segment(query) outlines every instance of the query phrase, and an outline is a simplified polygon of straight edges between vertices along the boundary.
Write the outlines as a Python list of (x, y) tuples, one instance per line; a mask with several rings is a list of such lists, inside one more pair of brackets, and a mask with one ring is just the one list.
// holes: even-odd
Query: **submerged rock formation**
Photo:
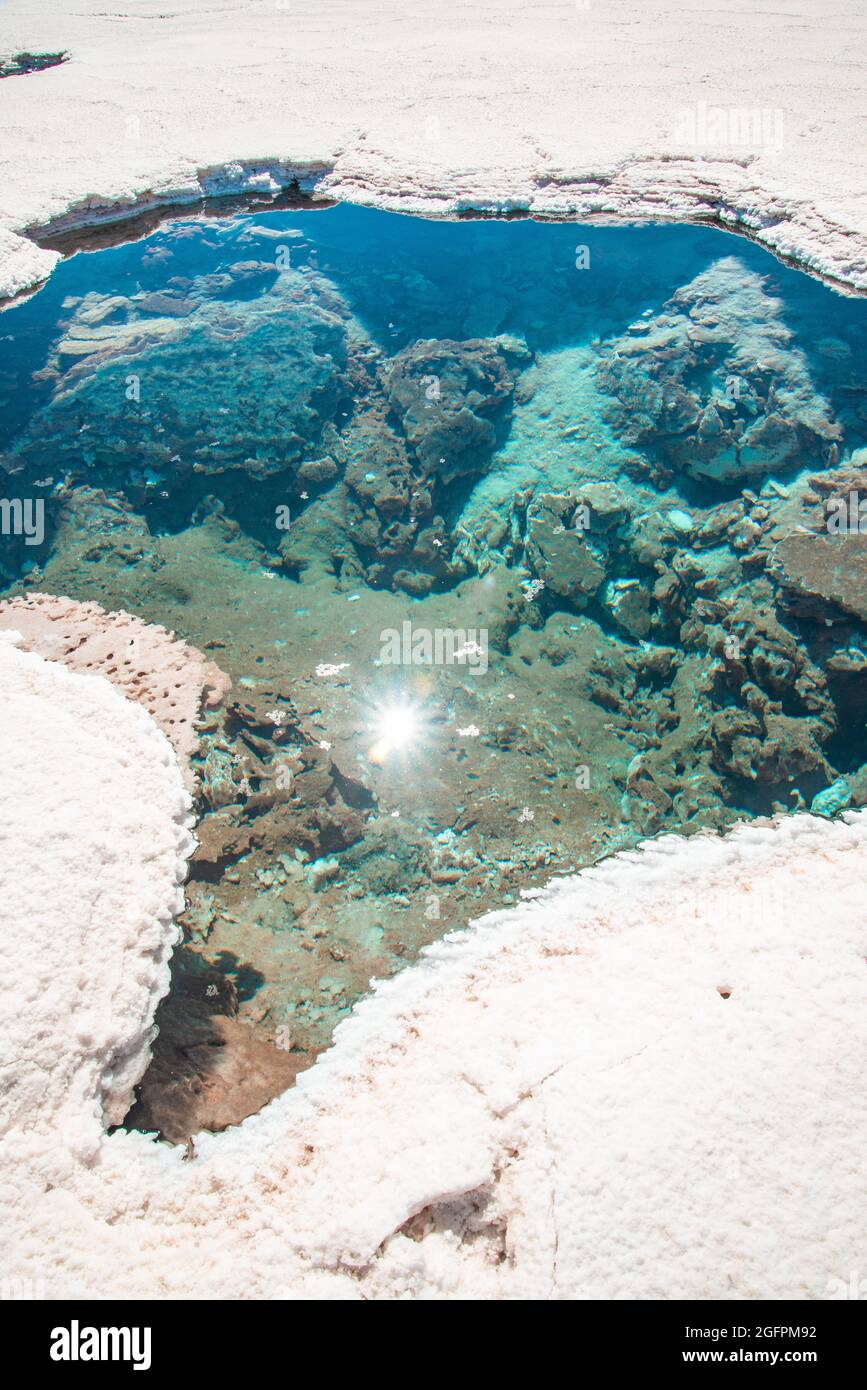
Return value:
[(530, 356), (525, 346), (496, 342), (472, 341), (460, 343), (443, 340), (418, 342), (398, 353), (387, 365), (385, 389), (390, 408), (399, 417), (404, 435), (420, 466), (420, 479), (446, 483), (464, 475), (480, 472), (488, 462), (498, 437), (493, 423), (514, 391), (515, 377), (509, 372), (502, 348), (511, 349), (525, 362)]
[(775, 547), (769, 570), (786, 592), (792, 608), (804, 616), (832, 621), (828, 614), (842, 611), (867, 624), (867, 534), (855, 533), (843, 536), (797, 534), (785, 538)]
[[(191, 277), (175, 276), (161, 293), (140, 292), (130, 296), (89, 294), (69, 305), (62, 331), (36, 380), (52, 394), (4, 463), (8, 471), (46, 469), (95, 482), (126, 486), (143, 497), (160, 486), (177, 495), (191, 481), (237, 469), (257, 481), (285, 471), (293, 473), (312, 452), (324, 452), (323, 435), (349, 385), (342, 372), (345, 350), (342, 317), (324, 304), (314, 303), (304, 277), (292, 269), (282, 273), (273, 262), (236, 262), (223, 271)], [(245, 351), (231, 353), (235, 342)]]
[(674, 294), (658, 315), (648, 311), (621, 337), (605, 345), (598, 373), (600, 386), (614, 398), (608, 418), (625, 444), (646, 448), (656, 465), (656, 476), (667, 480), (680, 472), (722, 483), (732, 483), (827, 459), (831, 448), (843, 435), (813, 383), (803, 353), (792, 346), (792, 334), (783, 321), (781, 301), (768, 292), (761, 277), (748, 271), (737, 257), (722, 259)]

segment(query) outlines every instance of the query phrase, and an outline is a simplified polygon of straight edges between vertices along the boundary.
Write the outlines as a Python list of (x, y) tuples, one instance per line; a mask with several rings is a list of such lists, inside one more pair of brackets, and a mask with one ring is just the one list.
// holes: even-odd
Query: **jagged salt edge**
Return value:
[[(617, 161), (612, 168), (605, 213), (600, 213), (590, 177), (578, 171), (551, 191), (524, 177), (521, 190), (512, 194), (435, 188), (435, 177), (412, 192), (380, 186), (341, 169), (341, 156), (301, 158), (247, 158), (199, 168), (180, 181), (167, 177), (161, 186), (149, 180), (146, 190), (78, 200), (39, 225), (43, 235), (127, 222), (157, 210), (194, 206), (207, 199), (235, 195), (277, 195), (293, 187), (317, 200), (333, 200), (392, 212), (448, 219), (471, 212), (495, 216), (516, 213), (575, 223), (705, 223), (711, 218), (721, 229), (754, 239), (772, 255), (797, 262), (804, 271), (855, 293), (867, 291), (867, 242), (857, 230), (836, 224), (803, 198), (789, 198), (752, 184), (736, 189), (733, 179), (742, 170), (737, 159), (710, 164), (703, 159), (659, 159), (637, 154)], [(47, 279), (63, 256), (35, 245), (22, 229), (0, 228), (0, 301), (28, 292)], [(694, 182), (684, 189), (675, 176), (688, 174)], [(717, 171), (710, 192), (706, 184), (711, 169)], [(499, 171), (490, 172), (492, 190)], [(757, 196), (762, 208), (757, 214), (754, 204)]]

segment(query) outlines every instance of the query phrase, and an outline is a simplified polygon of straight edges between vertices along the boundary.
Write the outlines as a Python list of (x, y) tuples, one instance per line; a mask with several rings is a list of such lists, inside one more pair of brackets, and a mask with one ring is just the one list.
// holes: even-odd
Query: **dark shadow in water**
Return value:
[(181, 1143), (202, 1130), (216, 1131), (239, 1122), (289, 1086), (302, 1065), (310, 1064), (304, 1054), (285, 1051), (256, 1035), (238, 1016), (239, 1003), (250, 999), (265, 981), (261, 973), (224, 950), (210, 965), (186, 944), (179, 945), (171, 956), (171, 990), (158, 1006), (155, 1019), (158, 1031), (149, 1065), (136, 1090), (136, 1098), (123, 1123), (124, 1128), (153, 1133), (170, 1142)]

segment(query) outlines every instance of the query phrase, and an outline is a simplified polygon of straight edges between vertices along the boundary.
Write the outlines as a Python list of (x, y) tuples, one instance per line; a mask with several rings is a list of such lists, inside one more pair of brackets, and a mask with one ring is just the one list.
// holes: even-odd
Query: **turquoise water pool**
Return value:
[(38, 589), (125, 608), (201, 646), (234, 680), (227, 708), (207, 718), (200, 759), (199, 836), (173, 989), (136, 1121), (174, 1137), (241, 1118), (252, 1092), (229, 1068), (274, 1093), (312, 1060), (369, 982), (413, 959), (424, 944), (549, 879), (656, 832), (718, 829), (739, 818), (812, 807), (826, 815), (867, 800), (867, 381), (867, 309), (722, 231), (687, 227), (604, 228), (511, 221), (429, 222), (349, 207), (176, 220), (141, 241), (65, 260), (41, 292), (0, 319), (0, 582), (6, 594)]

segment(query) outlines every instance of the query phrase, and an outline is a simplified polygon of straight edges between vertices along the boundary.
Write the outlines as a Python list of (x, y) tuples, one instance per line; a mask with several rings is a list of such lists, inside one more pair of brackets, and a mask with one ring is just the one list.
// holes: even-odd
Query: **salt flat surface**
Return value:
[(792, 0), (783, 7), (721, 0), (711, 7), (684, 0), (660, 4), (637, 0), (430, 0), (409, 5), (400, 0), (173, 0), (129, 0), (120, 13), (113, 4), (60, 0), (44, 6), (13, 0), (3, 6), (0, 53), (69, 51), (63, 65), (0, 81), (0, 296), (21, 291), (49, 272), (53, 258), (10, 235), (28, 227), (84, 223), (126, 210), (224, 191), (274, 191), (297, 180), (315, 193), (393, 209), (445, 214), (478, 207), (558, 216), (709, 218), (750, 232), (771, 248), (847, 285), (867, 289), (867, 189), (863, 134), (867, 14), (860, 0), (840, 0), (831, 14), (822, 0)]

